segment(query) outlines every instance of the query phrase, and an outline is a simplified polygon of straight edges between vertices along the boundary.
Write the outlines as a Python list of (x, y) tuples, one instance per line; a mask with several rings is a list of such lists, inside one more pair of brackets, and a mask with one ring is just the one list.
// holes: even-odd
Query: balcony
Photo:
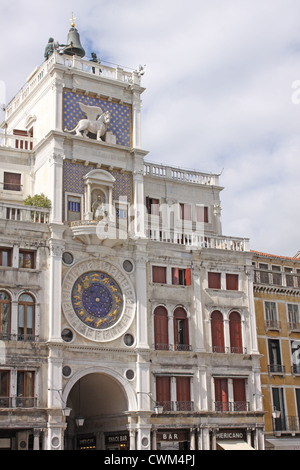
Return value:
[(214, 408), (216, 412), (241, 412), (250, 411), (250, 403), (247, 401), (227, 402), (216, 401), (214, 404)]
[(192, 346), (188, 344), (175, 344), (175, 345), (163, 343), (155, 343), (154, 347), (156, 349), (154, 350), (167, 351), (192, 351)]
[(22, 204), (2, 202), (0, 202), (0, 219), (21, 222), (29, 222), (39, 224), (48, 224), (50, 217), (50, 209), (43, 208), (30, 206), (26, 206)]
[(247, 354), (247, 348), (245, 347), (231, 347), (219, 346), (212, 346), (212, 351), (213, 353), (224, 354)]
[(276, 418), (273, 418), (273, 430), (277, 432), (282, 432), (291, 433), (300, 432), (300, 420), (299, 416), (286, 416), (282, 415), (282, 412), (280, 412), (280, 417)]
[(284, 375), (285, 373), (285, 366), (280, 364), (271, 364), (269, 365), (268, 366), (268, 370), (269, 374), (276, 375)]
[(10, 148), (14, 149), (27, 150), (31, 151), (36, 141), (37, 140), (30, 136), (23, 136), (4, 133), (0, 133), (0, 147)]
[(254, 273), (254, 281), (256, 289), (261, 289), (265, 291), (270, 290), (274, 290), (280, 291), (287, 290), (291, 292), (295, 291), (299, 291), (300, 287), (300, 275), (295, 273), (275, 272), (271, 270), (256, 269)]
[(0, 397), (0, 409), (3, 408), (35, 408), (37, 405), (37, 398), (33, 397)]
[(178, 231), (154, 229), (147, 229), (147, 238), (153, 241), (176, 244), (185, 246), (191, 249), (205, 249), (203, 248), (211, 249), (226, 250), (230, 251), (243, 252), (249, 251), (249, 240), (247, 239), (213, 235), (204, 235), (191, 230), (182, 231)]
[(146, 162), (144, 166), (144, 176), (152, 177), (160, 179), (167, 179), (171, 180), (175, 182), (184, 183), (188, 183), (196, 185), (200, 185), (219, 186), (219, 175), (199, 172), (184, 169)]
[(194, 411), (194, 402), (192, 401), (157, 401), (156, 404), (157, 407), (162, 407), (163, 409), (163, 413), (168, 412), (179, 412)]

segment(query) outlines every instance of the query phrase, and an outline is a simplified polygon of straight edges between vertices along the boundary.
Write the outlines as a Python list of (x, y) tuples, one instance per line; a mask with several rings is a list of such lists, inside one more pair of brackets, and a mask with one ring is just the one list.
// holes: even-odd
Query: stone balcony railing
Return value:
[(139, 71), (128, 71), (119, 66), (109, 66), (101, 63), (101, 64), (94, 63), (87, 59), (76, 56), (71, 56), (60, 54), (56, 50), (42, 65), (36, 68), (28, 78), (26, 84), (13, 99), (8, 105), (6, 109), (6, 120), (10, 117), (14, 111), (20, 107), (24, 101), (47, 75), (54, 66), (63, 66), (69, 69), (73, 69), (97, 77), (123, 82), (129, 85), (140, 85), (141, 78)]
[(29, 136), (28, 137), (24, 136), (9, 134), (4, 133), (0, 133), (0, 147), (4, 147), (9, 148), (24, 150), (33, 150), (34, 143), (37, 140)]
[(22, 204), (3, 202), (0, 201), (0, 219), (4, 219), (14, 221), (25, 222), (29, 222), (41, 224), (48, 224), (50, 217), (50, 209), (43, 208), (31, 206), (26, 206)]
[(168, 179), (174, 181), (174, 182), (189, 183), (197, 185), (206, 185), (219, 186), (219, 175), (183, 169), (164, 165), (160, 164), (145, 162), (144, 169), (144, 176), (154, 177), (162, 179)]

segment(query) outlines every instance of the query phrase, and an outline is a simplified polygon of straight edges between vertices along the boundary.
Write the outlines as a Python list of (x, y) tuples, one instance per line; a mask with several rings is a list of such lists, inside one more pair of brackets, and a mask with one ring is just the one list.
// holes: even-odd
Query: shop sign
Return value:
[(188, 436), (186, 431), (180, 431), (165, 430), (167, 431), (159, 432), (158, 431), (157, 437), (157, 441), (165, 442), (170, 441), (186, 441), (188, 440)]
[(223, 440), (221, 439), (228, 440), (246, 440), (246, 435), (245, 430), (237, 429), (220, 429), (216, 434), (216, 439), (219, 440)]
[(127, 443), (128, 441), (128, 434), (124, 433), (122, 434), (106, 435), (105, 438), (105, 443), (108, 444), (116, 444)]

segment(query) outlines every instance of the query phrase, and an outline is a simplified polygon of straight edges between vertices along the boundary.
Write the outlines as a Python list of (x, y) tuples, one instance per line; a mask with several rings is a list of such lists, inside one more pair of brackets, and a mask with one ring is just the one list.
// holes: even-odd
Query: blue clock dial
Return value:
[(85, 324), (96, 329), (104, 329), (109, 328), (115, 324), (119, 319), (123, 310), (123, 297), (121, 289), (114, 279), (106, 273), (98, 271), (91, 271), (83, 274), (74, 283), (71, 295), (72, 299), (72, 305), (75, 312), (79, 319)]

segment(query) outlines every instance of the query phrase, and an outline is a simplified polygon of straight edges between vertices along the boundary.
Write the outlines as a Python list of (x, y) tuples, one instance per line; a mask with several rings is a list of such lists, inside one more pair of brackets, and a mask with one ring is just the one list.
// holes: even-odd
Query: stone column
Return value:
[(147, 263), (146, 253), (144, 253), (145, 247), (141, 247), (143, 252), (137, 253), (136, 264), (136, 313), (137, 331), (137, 335), (136, 348), (149, 349), (148, 338), (148, 331), (147, 324), (148, 326), (147, 311), (147, 284), (146, 261)]
[(204, 330), (203, 315), (201, 297), (201, 283), (200, 276), (201, 272), (200, 267), (196, 266), (192, 270), (192, 278), (194, 293), (194, 306), (195, 316), (194, 314), (195, 322), (195, 331), (194, 335), (195, 343), (195, 350), (201, 352), (205, 352), (204, 339)]
[(132, 147), (135, 148), (141, 148), (141, 101), (139, 93), (135, 92), (133, 94), (133, 99), (132, 114), (133, 112), (132, 120), (133, 124)]
[(51, 223), (62, 223), (62, 192), (63, 170), (63, 165), (64, 155), (58, 151), (54, 151), (49, 160), (49, 183), (50, 197), (52, 205), (51, 210)]
[(130, 446), (130, 450), (136, 450), (136, 431), (134, 430), (129, 430)]
[[(61, 303), (62, 301), (61, 296), (62, 274), (62, 255), (64, 247), (64, 242), (53, 237), (50, 241), (50, 264), (49, 275), (50, 279), (49, 286), (49, 341), (61, 341)], [(54, 235), (53, 225), (49, 227)], [(62, 225), (62, 229), (59, 225), (59, 229), (63, 230), (65, 229)]]

